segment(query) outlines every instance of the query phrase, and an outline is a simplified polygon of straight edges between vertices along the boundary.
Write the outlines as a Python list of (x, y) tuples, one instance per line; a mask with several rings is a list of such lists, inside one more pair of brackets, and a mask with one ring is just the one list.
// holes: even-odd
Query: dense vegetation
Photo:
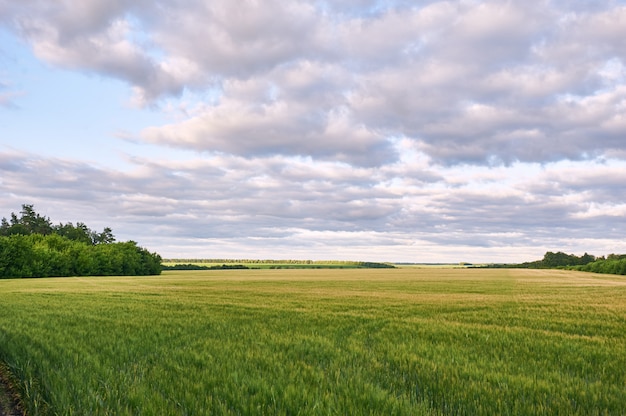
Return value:
[(144, 275), (161, 274), (161, 257), (140, 247), (134, 241), (116, 242), (111, 230), (108, 226), (100, 233), (92, 231), (84, 223), (52, 225), (49, 219), (36, 213), (31, 205), (23, 205), (20, 218), (12, 212), (10, 220), (3, 218), (0, 225), (0, 278), (29, 277), (113, 275)]
[(596, 257), (587, 253), (581, 256), (577, 256), (573, 254), (568, 254), (561, 252), (546, 252), (543, 259), (514, 265), (491, 265), (486, 267), (529, 268), (547, 269), (554, 268), (569, 269), (590, 272), (612, 274), (626, 275), (626, 255), (622, 254), (610, 254), (606, 257)]
[(586, 253), (582, 256), (578, 256), (561, 252), (554, 253), (552, 252), (547, 252), (542, 260), (540, 260), (518, 264), (491, 264), (477, 267), (484, 268), (517, 268), (540, 269), (565, 269), (608, 274), (626, 275), (626, 254), (610, 254), (607, 256), (596, 257)]
[(602, 257), (597, 259), (594, 261), (581, 266), (576, 267), (577, 270), (599, 273), (626, 275), (626, 255), (610, 254), (606, 258)]
[(596, 260), (596, 257), (587, 253), (579, 257), (573, 254), (567, 254), (563, 252), (552, 252), (548, 251), (541, 260), (523, 263), (518, 265), (514, 265), (514, 267), (523, 268), (562, 268), (570, 266), (574, 266), (585, 265)]
[(0, 236), (23, 235), (33, 235), (31, 234), (46, 235), (55, 234), (76, 241), (91, 245), (113, 243), (115, 238), (110, 227), (106, 227), (99, 233), (92, 230), (83, 223), (78, 221), (75, 226), (70, 222), (63, 224), (53, 225), (49, 218), (38, 214), (34, 209), (33, 205), (23, 204), (19, 217), (16, 213), (11, 213), (10, 220), (3, 218), (0, 222)]
[(376, 270), (268, 270), (164, 272), (160, 277), (107, 277), (93, 279), (37, 279), (0, 281), (0, 357), (17, 377), (29, 415), (243, 415), (247, 414), (292, 415), (622, 415), (626, 406), (626, 321), (626, 280), (621, 276), (596, 276), (569, 270), (401, 269)]

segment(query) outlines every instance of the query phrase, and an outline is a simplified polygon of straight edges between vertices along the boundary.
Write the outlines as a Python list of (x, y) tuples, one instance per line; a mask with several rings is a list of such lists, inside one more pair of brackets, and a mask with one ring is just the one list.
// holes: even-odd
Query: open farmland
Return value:
[(245, 270), (166, 272), (160, 276), (0, 280), (0, 355), (19, 380), (28, 414), (130, 415), (143, 414), (402, 414), (624, 414), (626, 399), (626, 277), (551, 270), (440, 269), (328, 270)]

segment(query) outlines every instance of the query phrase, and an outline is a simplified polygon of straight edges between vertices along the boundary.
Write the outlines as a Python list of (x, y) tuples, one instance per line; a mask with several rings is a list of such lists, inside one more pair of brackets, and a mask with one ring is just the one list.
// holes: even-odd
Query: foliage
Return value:
[(580, 257), (573, 254), (567, 254), (563, 252), (556, 252), (556, 253), (548, 251), (544, 255), (543, 259), (531, 262), (527, 262), (516, 265), (505, 265), (505, 267), (530, 268), (563, 268), (573, 266), (578, 266), (585, 265), (592, 262), (596, 259), (595, 256), (585, 253)]
[(395, 266), (391, 264), (386, 263), (370, 262), (357, 262), (358, 266), (362, 268), (395, 268)]
[(532, 262), (528, 262), (517, 265), (492, 265), (486, 266), (491, 268), (506, 267), (529, 268), (564, 268), (582, 271), (609, 274), (626, 275), (626, 254), (611, 254), (606, 257), (596, 257), (587, 253), (579, 257), (573, 254), (547, 252), (542, 260)]
[(626, 275), (626, 255), (611, 254), (605, 258), (600, 258), (595, 261), (582, 266), (577, 267), (578, 270), (590, 272), (622, 275)]
[(37, 234), (42, 235), (57, 234), (71, 240), (78, 241), (88, 244), (107, 244), (116, 241), (111, 229), (112, 228), (106, 227), (100, 233), (93, 231), (82, 222), (77, 222), (75, 226), (70, 222), (63, 224), (53, 225), (48, 217), (43, 216), (35, 212), (33, 205), (24, 204), (20, 212), (21, 216), (19, 218), (15, 213), (11, 213), (10, 220), (3, 218), (0, 223), (0, 236), (23, 235)]
[(227, 264), (207, 266), (203, 265), (187, 263), (185, 264), (162, 265), (162, 270), (221, 270), (244, 269), (249, 269), (249, 267), (243, 265), (237, 264)]
[(9, 220), (3, 218), (0, 225), (0, 278), (24, 277), (76, 276), (105, 275), (142, 275), (161, 274), (161, 258), (158, 254), (149, 252), (132, 241), (116, 243), (111, 229), (107, 226), (100, 234), (91, 230), (84, 223), (78, 222), (75, 227), (72, 223), (53, 225), (48, 218), (36, 213), (32, 205), (23, 205), (19, 217), (13, 212)]
[(116, 415), (156, 414), (221, 415), (261, 414), (510, 415), (514, 414), (617, 415), (626, 410), (626, 354), (626, 283), (621, 276), (603, 276), (595, 282), (593, 276), (565, 270), (401, 269), (324, 270), (241, 270), (226, 274), (215, 271), (164, 272), (161, 277), (39, 279), (0, 281), (0, 355), (18, 379), (29, 415), (63, 414)]
[(43, 235), (37, 234), (28, 235), (13, 235), (6, 237), (0, 237), (0, 278), (25, 277), (112, 275), (142, 275), (161, 274), (161, 259), (158, 254), (149, 252), (132, 241), (120, 243), (116, 243), (92, 245), (79, 241), (69, 239), (56, 234)]

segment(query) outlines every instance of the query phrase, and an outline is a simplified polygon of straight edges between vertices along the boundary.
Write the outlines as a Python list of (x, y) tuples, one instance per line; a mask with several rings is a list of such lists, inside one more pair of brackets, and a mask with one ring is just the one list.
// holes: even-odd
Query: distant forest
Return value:
[(626, 254), (610, 254), (606, 256), (597, 257), (587, 253), (581, 256), (577, 256), (572, 254), (567, 254), (563, 252), (546, 252), (543, 259), (519, 264), (496, 265), (487, 267), (528, 268), (558, 268), (598, 273), (626, 275)]
[(156, 275), (161, 273), (161, 257), (140, 247), (134, 241), (116, 242), (111, 229), (107, 226), (100, 232), (93, 231), (82, 222), (53, 225), (48, 217), (42, 216), (35, 211), (33, 205), (23, 205), (20, 214), (11, 213), (9, 220), (2, 218), (0, 225), (0, 278), (81, 276), (128, 275)]
[(192, 270), (215, 269), (256, 269), (260, 268), (279, 269), (309, 269), (332, 268), (396, 268), (393, 264), (387, 263), (356, 261), (334, 260), (308, 260), (286, 259), (279, 260), (275, 259), (165, 259), (163, 263), (169, 263), (172, 265), (164, 265), (163, 270)]

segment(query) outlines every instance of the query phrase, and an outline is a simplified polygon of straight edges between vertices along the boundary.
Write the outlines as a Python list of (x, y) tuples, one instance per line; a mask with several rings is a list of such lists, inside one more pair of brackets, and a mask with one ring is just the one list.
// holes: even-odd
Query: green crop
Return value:
[(329, 269), (321, 270), (242, 270), (165, 272), (160, 276), (0, 280), (0, 357), (15, 374), (29, 415), (171, 415), (239, 414), (316, 415), (373, 414), (390, 415), (623, 414), (626, 404), (626, 281), (625, 277), (547, 270), (461, 269)]

